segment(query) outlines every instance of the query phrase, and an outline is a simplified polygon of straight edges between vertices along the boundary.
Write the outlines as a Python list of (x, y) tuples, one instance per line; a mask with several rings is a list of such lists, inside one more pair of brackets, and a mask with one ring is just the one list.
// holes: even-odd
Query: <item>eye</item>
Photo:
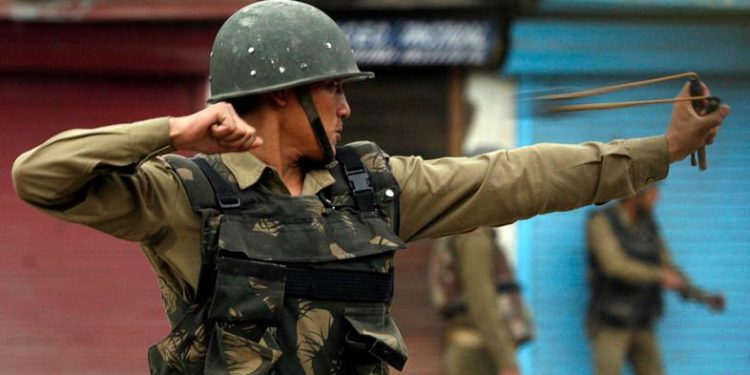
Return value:
[(338, 92), (342, 91), (342, 82), (339, 80), (332, 80), (328, 82), (327, 86), (331, 91)]

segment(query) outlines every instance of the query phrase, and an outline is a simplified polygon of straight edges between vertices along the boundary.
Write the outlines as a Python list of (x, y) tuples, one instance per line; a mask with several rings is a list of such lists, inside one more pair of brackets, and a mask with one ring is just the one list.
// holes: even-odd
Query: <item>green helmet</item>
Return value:
[(214, 103), (229, 99), (269, 92), (336, 78), (347, 81), (371, 78), (375, 75), (370, 72), (361, 72), (357, 65), (351, 48), (345, 35), (332, 19), (315, 7), (295, 1), (285, 0), (269, 0), (253, 3), (238, 11), (225, 22), (218, 33), (211, 52), (210, 73), (211, 96), (207, 102)]

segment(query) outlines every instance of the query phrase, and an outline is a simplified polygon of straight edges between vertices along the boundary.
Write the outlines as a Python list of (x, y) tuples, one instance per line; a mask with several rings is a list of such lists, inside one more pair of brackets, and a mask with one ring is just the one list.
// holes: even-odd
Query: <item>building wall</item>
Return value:
[(187, 114), (202, 107), (205, 94), (205, 63), (217, 25), (132, 23), (21, 23), (0, 21), (0, 52), (4, 57), (0, 63), (0, 132), (4, 145), (0, 150), (0, 204), (4, 229), (0, 234), (0, 300), (0, 367), (5, 374), (140, 374), (147, 373), (146, 354), (148, 346), (160, 340), (169, 330), (162, 307), (155, 278), (136, 244), (124, 242), (83, 227), (56, 220), (20, 201), (13, 191), (10, 173), (13, 161), (21, 153), (63, 130), (132, 121), (158, 116)]

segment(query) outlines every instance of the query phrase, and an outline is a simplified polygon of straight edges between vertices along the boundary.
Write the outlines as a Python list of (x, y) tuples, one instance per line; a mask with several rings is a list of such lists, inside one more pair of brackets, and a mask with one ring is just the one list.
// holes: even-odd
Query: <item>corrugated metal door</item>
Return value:
[[(579, 89), (648, 78), (693, 70), (699, 72), (715, 93), (732, 105), (733, 112), (715, 145), (708, 147), (709, 170), (704, 173), (690, 167), (688, 160), (672, 165), (669, 178), (662, 184), (662, 198), (656, 213), (675, 260), (697, 283), (710, 290), (724, 291), (728, 300), (728, 310), (722, 315), (713, 315), (704, 306), (682, 303), (672, 294), (667, 300), (667, 314), (657, 329), (668, 374), (750, 374), (750, 280), (744, 273), (750, 266), (750, 188), (750, 129), (746, 125), (750, 119), (750, 52), (747, 47), (750, 24), (740, 18), (705, 19), (633, 19), (600, 17), (532, 20), (517, 23), (514, 32), (514, 46), (506, 71), (519, 81), (519, 145), (540, 142), (576, 143), (588, 140), (606, 141), (614, 138), (633, 137), (663, 133), (671, 112), (669, 105), (605, 111), (596, 111), (550, 117), (540, 116), (532, 101), (524, 100), (528, 93), (553, 88)], [(523, 374), (591, 374), (590, 355), (584, 329), (584, 313), (588, 295), (585, 264), (585, 220), (592, 207), (566, 213), (555, 213), (524, 222), (519, 226), (519, 271), (538, 322), (539, 338), (522, 352)], [(675, 96), (682, 83), (676, 82), (610, 95), (596, 100), (609, 101)]]
[[(180, 27), (174, 25), (109, 23), (35, 24), (0, 22), (0, 31), (9, 38), (0, 43), (4, 58), (0, 64), (0, 163), (0, 207), (2, 211), (0, 238), (0, 350), (0, 372), (4, 374), (147, 374), (147, 348), (167, 335), (169, 326), (160, 300), (156, 278), (137, 246), (81, 226), (64, 223), (34, 209), (17, 198), (11, 183), (11, 166), (16, 157), (54, 134), (70, 128), (84, 128), (118, 122), (126, 122), (159, 116), (188, 114), (202, 107), (206, 80), (202, 63), (190, 64), (207, 55), (211, 44), (201, 43), (213, 34), (214, 25)], [(164, 44), (173, 46), (174, 54), (163, 49)]]
[[(675, 260), (697, 284), (714, 291), (724, 291), (728, 300), (728, 310), (722, 315), (713, 315), (703, 306), (682, 303), (671, 293), (667, 300), (667, 314), (658, 330), (667, 370), (671, 374), (750, 374), (750, 291), (750, 280), (744, 274), (750, 266), (750, 220), (747, 215), (750, 211), (750, 130), (746, 125), (750, 119), (750, 76), (732, 77), (703, 77), (713, 90), (733, 106), (733, 114), (715, 145), (708, 147), (709, 170), (701, 173), (686, 160), (673, 165), (669, 177), (662, 185), (662, 198), (656, 213)], [(567, 213), (556, 213), (523, 222), (520, 227), (522, 273), (528, 285), (527, 292), (539, 326), (539, 337), (525, 354), (527, 368), (534, 374), (590, 374), (590, 356), (584, 329), (584, 315), (588, 292), (586, 281), (585, 220), (595, 206)], [(672, 108), (668, 105), (540, 117), (532, 102), (521, 101), (520, 144), (543, 142), (577, 143), (587, 140), (607, 141), (611, 139), (644, 136), (663, 133)], [(522, 92), (565, 86), (593, 87), (613, 83), (611, 79), (571, 76), (563, 79), (522, 79), (519, 88)], [(671, 97), (676, 94), (682, 82), (607, 96), (612, 100)], [(621, 76), (615, 82), (645, 77)]]

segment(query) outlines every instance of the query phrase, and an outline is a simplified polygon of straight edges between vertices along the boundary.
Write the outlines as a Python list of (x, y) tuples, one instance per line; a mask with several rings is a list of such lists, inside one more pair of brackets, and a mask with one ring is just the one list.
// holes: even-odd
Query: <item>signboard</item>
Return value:
[(486, 66), (498, 63), (502, 45), (497, 22), (489, 20), (449, 19), (416, 20), (412, 19), (388, 19), (386, 20), (337, 20), (339, 25), (348, 37), (358, 62), (363, 65), (433, 66)]

